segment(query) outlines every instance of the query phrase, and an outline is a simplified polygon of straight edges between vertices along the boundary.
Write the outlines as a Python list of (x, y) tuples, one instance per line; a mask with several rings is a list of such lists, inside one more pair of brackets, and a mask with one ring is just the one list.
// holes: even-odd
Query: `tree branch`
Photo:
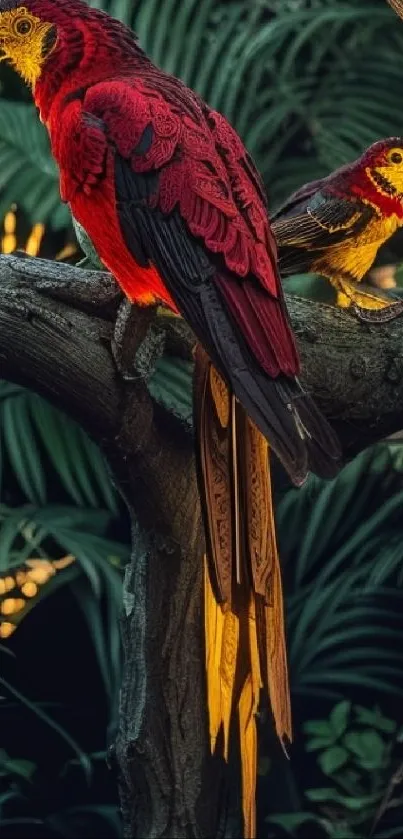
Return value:
[(403, 428), (403, 316), (383, 324), (365, 324), (345, 310), (288, 295), (287, 303), (301, 356), (303, 385), (313, 394), (318, 405), (333, 425), (339, 436), (346, 459), (353, 456), (370, 445)]
[[(202, 568), (203, 538), (192, 451), (191, 429), (153, 399), (147, 381), (152, 369), (130, 382), (120, 377), (111, 352), (111, 339), (121, 296), (109, 275), (39, 260), (0, 257), (0, 376), (35, 390), (79, 422), (99, 445), (111, 466), (118, 485), (128, 504), (133, 523), (133, 556), (126, 573), (124, 592), (123, 639), (126, 660), (121, 696), (120, 725), (117, 746), (125, 836), (160, 837), (208, 837), (217, 835), (218, 824), (225, 835), (227, 822), (227, 769), (209, 754), (205, 696), (202, 597)], [(346, 457), (403, 427), (403, 318), (380, 326), (362, 324), (346, 312), (295, 297), (287, 299), (303, 362), (303, 381), (339, 433)], [(170, 317), (156, 317), (157, 329), (165, 331), (165, 351), (174, 357), (190, 359), (194, 338), (181, 320)], [(133, 347), (142, 340), (145, 313), (139, 309), (133, 324)]]

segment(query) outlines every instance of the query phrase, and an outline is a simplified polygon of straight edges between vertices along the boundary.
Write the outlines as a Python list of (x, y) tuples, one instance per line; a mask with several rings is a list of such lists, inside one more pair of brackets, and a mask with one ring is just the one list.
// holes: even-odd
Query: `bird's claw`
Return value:
[(374, 323), (376, 324), (389, 322), (399, 317), (403, 314), (403, 300), (397, 302), (393, 302), (381, 309), (367, 309), (353, 303), (352, 307), (355, 314), (359, 320), (365, 323)]

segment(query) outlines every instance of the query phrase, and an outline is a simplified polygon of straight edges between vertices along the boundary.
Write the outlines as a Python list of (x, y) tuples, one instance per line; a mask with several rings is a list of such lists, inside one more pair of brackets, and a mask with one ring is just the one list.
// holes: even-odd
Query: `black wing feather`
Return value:
[(322, 252), (341, 242), (347, 243), (356, 238), (366, 227), (376, 211), (359, 200), (344, 199), (331, 193), (318, 192), (311, 195), (301, 190), (300, 199), (291, 197), (276, 215), (272, 225), (279, 251), (279, 267), (282, 274), (294, 273), (309, 271)]

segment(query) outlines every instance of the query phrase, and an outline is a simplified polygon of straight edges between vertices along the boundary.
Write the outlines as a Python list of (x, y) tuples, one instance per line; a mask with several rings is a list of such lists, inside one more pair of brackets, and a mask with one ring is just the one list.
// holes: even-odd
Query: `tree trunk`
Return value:
[[(117, 484), (128, 505), (132, 520), (132, 559), (126, 571), (122, 623), (125, 665), (121, 696), (119, 733), (116, 746), (125, 837), (210, 837), (230, 834), (228, 802), (229, 782), (226, 764), (210, 755), (204, 670), (204, 629), (202, 607), (202, 560), (204, 548), (190, 426), (154, 400), (148, 386), (162, 333), (165, 339), (165, 353), (190, 360), (194, 338), (180, 319), (156, 316), (144, 341), (146, 312), (138, 310), (133, 321), (131, 348), (136, 377), (129, 381), (120, 376), (111, 351), (114, 325), (121, 298), (114, 281), (106, 274), (38, 260), (0, 257), (0, 376), (35, 390), (80, 423), (101, 448), (112, 469)], [(339, 433), (346, 459), (377, 440), (403, 428), (403, 320), (399, 318), (384, 325), (364, 325), (342, 310), (289, 296), (287, 300), (303, 363), (303, 382)]]

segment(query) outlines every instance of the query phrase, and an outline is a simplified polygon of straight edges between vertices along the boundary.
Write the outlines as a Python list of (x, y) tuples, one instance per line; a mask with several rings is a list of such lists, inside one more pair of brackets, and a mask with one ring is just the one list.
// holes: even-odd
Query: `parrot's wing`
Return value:
[[(166, 215), (153, 206), (158, 189), (158, 173), (136, 174), (118, 153), (115, 160), (117, 210), (122, 232), (128, 248), (138, 263), (144, 264), (147, 259), (156, 267), (173, 299), (216, 367), (263, 432), (271, 440), (275, 451), (298, 483), (308, 467), (304, 439), (298, 440), (293, 412), (285, 407), (293, 398), (289, 390), (293, 380), (279, 374), (279, 365), (287, 365), (286, 354), (288, 347), (282, 348), (280, 329), (285, 330), (285, 317), (282, 313), (279, 300), (273, 298), (255, 282), (249, 297), (247, 280), (241, 283), (223, 267), (219, 268), (217, 258), (207, 251), (202, 240), (191, 236), (184, 220), (177, 209)], [(278, 378), (272, 380), (262, 368), (259, 355), (264, 362), (276, 370)], [(233, 317), (228, 299), (232, 293), (231, 304), (238, 307), (238, 326)], [(274, 314), (267, 316), (265, 309), (265, 298), (269, 299)], [(279, 325), (276, 337), (276, 309)], [(258, 312), (259, 298), (261, 302), (259, 319)], [(266, 314), (267, 326), (262, 320)], [(303, 407), (299, 398), (298, 409)]]
[(358, 200), (344, 198), (327, 193), (316, 193), (314, 196), (301, 202), (277, 217), (272, 226), (278, 245), (294, 245), (307, 248), (318, 247), (328, 247), (346, 238), (354, 238), (366, 225), (375, 212), (372, 207), (364, 204)]
[[(240, 278), (251, 276), (273, 297), (281, 297), (281, 287), (276, 266), (276, 246), (270, 227), (264, 186), (257, 170), (238, 136), (223, 116), (211, 110), (177, 80), (158, 74), (150, 79), (150, 85), (137, 79), (130, 83), (119, 81), (98, 84), (88, 90), (81, 105), (80, 150), (87, 145), (84, 138), (97, 130), (103, 121), (108, 142), (127, 163), (134, 176), (146, 176), (158, 172), (158, 180), (154, 181), (153, 207), (166, 217), (176, 210), (186, 224), (189, 233), (201, 240), (209, 254), (221, 257), (221, 265)], [(98, 149), (92, 135), (89, 155)], [(70, 146), (67, 163), (72, 167)], [(75, 171), (71, 173), (77, 180), (77, 167), (75, 158)]]
[(325, 193), (329, 198), (332, 194), (333, 186), (335, 182), (343, 182), (344, 177), (351, 169), (351, 163), (338, 168), (327, 177), (317, 179), (306, 183), (286, 198), (286, 199), (271, 215), (272, 222), (285, 217), (293, 213), (297, 214), (301, 211), (318, 195), (319, 197)]
[(323, 179), (317, 179), (319, 180), (309, 182), (301, 187), (293, 193), (288, 196), (282, 204), (273, 211), (270, 214), (272, 224), (278, 219), (284, 218), (296, 211), (300, 211), (301, 208), (305, 207), (315, 194), (320, 191), (323, 186)]
[[(283, 373), (293, 376), (298, 368), (298, 357), (283, 298), (276, 262), (276, 246), (270, 227), (262, 182), (239, 138), (223, 117), (211, 111), (191, 92), (164, 77), (167, 89), (164, 95), (138, 81), (131, 83), (119, 81), (98, 84), (69, 101), (64, 114), (65, 131), (58, 149), (62, 197), (73, 206), (76, 192), (88, 195), (101, 184), (113, 190), (119, 224), (126, 246), (139, 267), (155, 267), (171, 298), (219, 364), (224, 338), (208, 333), (222, 313), (225, 323), (221, 331), (232, 335), (232, 343), (242, 336), (257, 365), (272, 377)], [(133, 288), (124, 287), (129, 297), (136, 301), (136, 275), (133, 271)], [(167, 99), (176, 94), (175, 106)]]
[(110, 176), (114, 179), (117, 215), (126, 246), (139, 266), (154, 265), (175, 303), (223, 371), (223, 333), (227, 335), (226, 353), (231, 344), (243, 335), (245, 351), (255, 357), (255, 363), (271, 376), (296, 374), (298, 367), (298, 357), (284, 302), (277, 266), (276, 246), (270, 227), (262, 182), (240, 139), (222, 116), (205, 107), (196, 96), (176, 83), (174, 105), (171, 81), (165, 79), (164, 95), (136, 80), (135, 85), (118, 82), (97, 85), (86, 93), (82, 105), (80, 147), (89, 131), (103, 131), (115, 162)]
[(309, 270), (322, 251), (342, 242), (348, 243), (357, 238), (366, 227), (376, 211), (359, 200), (351, 200), (326, 192), (318, 192), (298, 202), (292, 203), (290, 207), (285, 206), (283, 215), (278, 215), (272, 226), (279, 250), (279, 261), (280, 271), (284, 273), (296, 273)]

